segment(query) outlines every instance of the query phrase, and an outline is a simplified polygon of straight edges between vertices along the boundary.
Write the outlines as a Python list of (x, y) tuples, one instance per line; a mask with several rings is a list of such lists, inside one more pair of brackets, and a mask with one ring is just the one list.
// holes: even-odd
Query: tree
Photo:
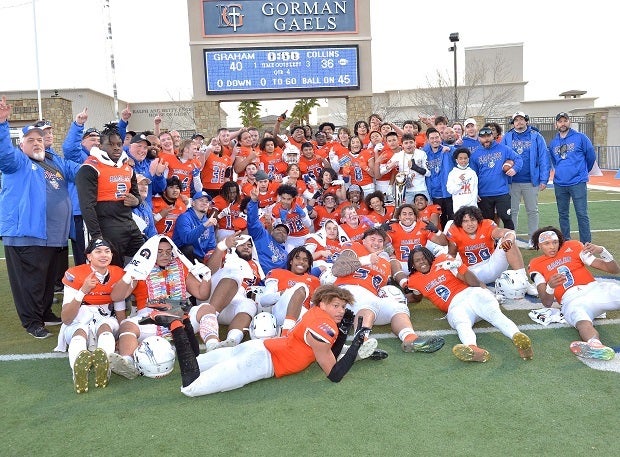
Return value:
[(303, 98), (298, 100), (295, 104), (293, 109), (289, 116), (287, 125), (294, 123), (297, 125), (310, 125), (309, 117), (311, 112), (313, 108), (321, 106), (320, 105), (317, 98)]
[(262, 127), (262, 122), (260, 121), (260, 117), (261, 105), (260, 101), (252, 100), (247, 100), (239, 103), (238, 110), (240, 114), (240, 118), (243, 126), (249, 127), (251, 126), (255, 127), (259, 129)]
[[(464, 85), (457, 86), (457, 92), (458, 104), (457, 108), (458, 120), (473, 116), (489, 117), (502, 115), (510, 109), (514, 103), (515, 89), (510, 75), (509, 67), (506, 61), (501, 55), (497, 54), (494, 61), (475, 59), (469, 63)], [(455, 114), (454, 99), (454, 82), (448, 73), (437, 70), (434, 79), (427, 77), (428, 87), (414, 90), (409, 96), (411, 104), (451, 117)]]

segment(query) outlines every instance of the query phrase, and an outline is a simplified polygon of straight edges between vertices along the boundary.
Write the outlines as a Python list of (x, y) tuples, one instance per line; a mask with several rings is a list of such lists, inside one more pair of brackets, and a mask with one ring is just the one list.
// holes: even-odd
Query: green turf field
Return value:
[[(412, 307), (412, 320), (417, 330), (446, 333), (446, 347), (434, 354), (404, 354), (386, 327), (375, 328), (375, 333), (386, 335), (379, 343), (391, 356), (381, 362), (358, 361), (339, 385), (329, 382), (317, 365), (289, 378), (265, 380), (235, 391), (190, 400), (181, 394), (178, 366), (170, 376), (160, 380), (141, 378), (131, 381), (113, 375), (109, 386), (79, 396), (74, 393), (66, 357), (7, 361), (8, 354), (47, 355), (55, 345), (55, 339), (35, 340), (20, 327), (11, 299), (4, 262), (0, 262), (0, 376), (2, 411), (0, 415), (0, 456), (56, 455), (165, 455), (264, 456), (290, 455), (307, 456), (336, 454), (382, 456), (438, 455), (455, 456), (487, 455), (616, 456), (620, 445), (616, 432), (620, 402), (620, 373), (591, 369), (569, 353), (568, 344), (578, 336), (574, 328), (543, 328), (532, 323), (524, 309), (505, 312), (532, 337), (535, 353), (534, 361), (521, 361), (509, 339), (480, 325), (479, 344), (491, 352), (491, 360), (485, 364), (466, 364), (454, 358), (449, 349), (459, 341), (439, 312), (426, 301)], [(620, 193), (589, 191), (593, 242), (603, 245), (616, 256), (620, 256), (620, 235), (616, 215), (620, 206)], [(613, 346), (620, 345), (620, 313), (614, 311), (600, 328), (602, 340)], [(552, 190), (541, 193), (541, 225), (558, 225)], [(526, 233), (525, 213), (522, 207), (518, 233)], [(536, 253), (522, 250), (527, 262)]]

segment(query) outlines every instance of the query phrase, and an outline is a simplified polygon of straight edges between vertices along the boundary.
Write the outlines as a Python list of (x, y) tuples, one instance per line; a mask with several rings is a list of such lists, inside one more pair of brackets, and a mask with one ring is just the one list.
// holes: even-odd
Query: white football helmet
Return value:
[(262, 312), (255, 315), (250, 323), (249, 332), (251, 339), (263, 339), (276, 337), (278, 332), (277, 324), (275, 316), (272, 313)]
[(524, 297), (528, 288), (528, 281), (523, 275), (514, 270), (506, 270), (495, 280), (495, 294), (500, 295), (507, 299), (520, 299)]
[(300, 153), (299, 149), (295, 146), (291, 144), (287, 143), (282, 155), (284, 161), (288, 164), (297, 164), (299, 161)]
[(381, 298), (385, 298), (389, 297), (406, 306), (408, 305), (407, 300), (402, 291), (398, 287), (391, 285), (387, 285), (380, 288), (378, 292), (377, 296)]
[(160, 378), (169, 374), (173, 371), (176, 355), (173, 347), (167, 340), (159, 336), (149, 336), (143, 340), (133, 354), (137, 368), (142, 375), (151, 378)]

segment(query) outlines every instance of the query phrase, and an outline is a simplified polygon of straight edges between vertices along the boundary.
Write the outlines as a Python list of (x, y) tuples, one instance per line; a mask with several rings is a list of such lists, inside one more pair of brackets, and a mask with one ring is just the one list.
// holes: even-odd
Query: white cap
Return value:
[(477, 126), (476, 120), (472, 118), (465, 119), (464, 126), (467, 126), (469, 124), (474, 124), (472, 125)]

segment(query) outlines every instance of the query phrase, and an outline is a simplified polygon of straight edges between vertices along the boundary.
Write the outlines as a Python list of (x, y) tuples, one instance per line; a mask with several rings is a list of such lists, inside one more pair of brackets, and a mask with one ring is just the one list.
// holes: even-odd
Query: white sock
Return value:
[(82, 336), (77, 335), (73, 336), (69, 344), (68, 351), (69, 362), (71, 369), (73, 369), (75, 361), (80, 352), (87, 349), (86, 339)]
[(238, 329), (230, 329), (227, 335), (227, 339), (234, 340), (236, 344), (239, 344), (243, 338), (243, 331), (242, 331)]
[(115, 339), (113, 334), (109, 331), (105, 331), (100, 334), (97, 341), (97, 347), (103, 349), (107, 355), (115, 351)]

